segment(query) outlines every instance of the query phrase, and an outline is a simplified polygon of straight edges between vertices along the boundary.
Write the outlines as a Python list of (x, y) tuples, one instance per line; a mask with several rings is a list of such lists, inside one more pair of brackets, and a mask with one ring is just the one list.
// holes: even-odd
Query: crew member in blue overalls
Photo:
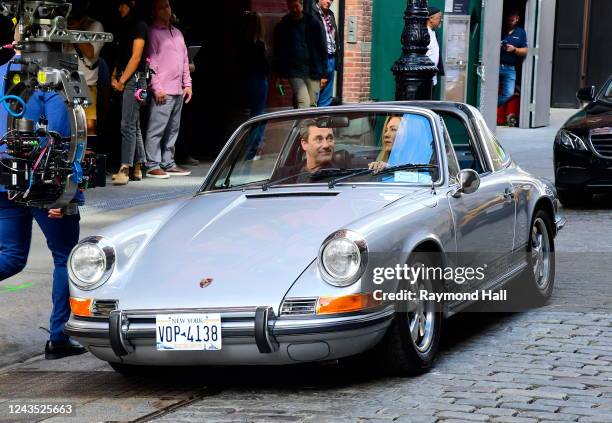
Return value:
[(514, 94), (516, 83), (516, 66), (520, 64), (523, 59), (528, 53), (527, 35), (524, 29), (517, 26), (520, 20), (520, 15), (518, 11), (511, 11), (506, 17), (504, 27), (504, 31), (502, 35), (499, 78), (500, 86), (500, 93), (498, 99), (498, 107), (507, 103)]
[[(44, 209), (20, 205), (10, 200), (4, 187), (0, 185), (0, 281), (19, 273), (26, 265), (31, 243), (32, 223), (35, 219), (44, 235), (53, 257), (54, 265), (52, 293), (52, 311), (50, 319), (50, 337), (45, 346), (45, 359), (57, 359), (86, 352), (84, 348), (67, 337), (63, 332), (64, 325), (70, 316), (68, 275), (67, 274), (67, 261), (72, 248), (77, 244), (79, 237), (79, 222), (80, 218), (78, 214), (67, 215), (63, 209)], [(67, 109), (62, 97), (57, 92), (35, 92), (27, 103), (25, 117), (36, 122), (43, 118), (47, 119), (49, 130), (57, 132), (63, 137), (70, 137), (70, 127)], [(7, 110), (0, 104), (0, 132), (2, 137), (7, 131)], [(0, 67), (0, 80), (3, 80), (10, 64), (6, 64)], [(11, 43), (12, 34), (9, 39), (3, 30), (2, 45)], [(0, 158), (6, 154), (6, 145), (0, 142)], [(82, 203), (83, 196), (79, 193), (74, 199)]]

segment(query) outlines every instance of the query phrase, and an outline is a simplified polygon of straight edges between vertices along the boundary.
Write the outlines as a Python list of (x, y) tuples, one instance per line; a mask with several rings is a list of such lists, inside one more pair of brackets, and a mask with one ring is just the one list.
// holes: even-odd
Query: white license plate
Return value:
[(221, 318), (219, 313), (214, 314), (180, 314), (156, 315), (156, 344), (157, 350), (177, 350), (181, 351), (198, 350), (220, 350), (222, 346), (221, 323)]

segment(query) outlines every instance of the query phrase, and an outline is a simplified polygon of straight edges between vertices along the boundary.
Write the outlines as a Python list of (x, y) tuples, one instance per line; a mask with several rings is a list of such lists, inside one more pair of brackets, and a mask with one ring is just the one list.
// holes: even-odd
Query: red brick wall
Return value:
[[(370, 99), (371, 52), (372, 18), (372, 6), (373, 0), (345, 0), (345, 37), (344, 50), (345, 48), (343, 75), (344, 80), (343, 87), (343, 101), (349, 103), (366, 101)], [(348, 22), (350, 16), (358, 16), (358, 22), (357, 43), (348, 43)]]

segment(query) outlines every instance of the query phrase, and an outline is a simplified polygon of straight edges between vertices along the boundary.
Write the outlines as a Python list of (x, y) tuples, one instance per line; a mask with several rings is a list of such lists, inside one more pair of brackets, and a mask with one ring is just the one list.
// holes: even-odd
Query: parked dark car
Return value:
[(587, 203), (591, 200), (593, 194), (612, 192), (612, 75), (597, 94), (594, 86), (581, 89), (577, 94), (578, 100), (589, 103), (582, 110), (570, 118), (558, 132), (554, 144), (554, 156), (555, 184), (557, 188), (559, 197), (564, 206), (569, 207)]

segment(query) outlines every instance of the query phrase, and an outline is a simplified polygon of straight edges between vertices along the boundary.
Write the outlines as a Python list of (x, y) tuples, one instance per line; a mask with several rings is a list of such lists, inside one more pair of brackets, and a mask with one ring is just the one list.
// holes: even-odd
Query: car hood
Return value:
[[(158, 230), (131, 265), (121, 293), (120, 305), (124, 309), (194, 308), (250, 306), (268, 305), (277, 308), (285, 294), (292, 284), (316, 257), (319, 249), (326, 237), (336, 230), (347, 227), (350, 223), (399, 199), (424, 189), (395, 189), (339, 187), (335, 190), (305, 191), (278, 190), (246, 192), (223, 192), (200, 195), (189, 201)], [(200, 282), (208, 277), (213, 280), (207, 286), (201, 287)]]
[(604, 127), (612, 127), (612, 105), (601, 102), (594, 102), (575, 114), (565, 123), (564, 128), (565, 129), (581, 134), (586, 134), (589, 130)]

